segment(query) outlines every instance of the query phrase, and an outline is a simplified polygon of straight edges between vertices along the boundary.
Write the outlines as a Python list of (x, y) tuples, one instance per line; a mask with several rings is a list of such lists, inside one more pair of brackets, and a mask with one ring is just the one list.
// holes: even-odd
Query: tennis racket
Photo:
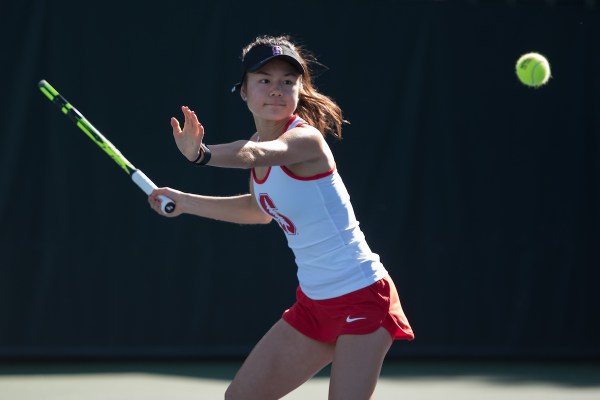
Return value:
[[(42, 93), (51, 101), (59, 107), (64, 114), (68, 117), (95, 143), (109, 156), (130, 176), (134, 183), (149, 196), (157, 186), (140, 170), (135, 168), (108, 139), (101, 134), (90, 122), (45, 80), (41, 80), (38, 85)], [(175, 208), (175, 203), (167, 197), (161, 195), (159, 198), (161, 202), (161, 209), (163, 213), (172, 213)]]

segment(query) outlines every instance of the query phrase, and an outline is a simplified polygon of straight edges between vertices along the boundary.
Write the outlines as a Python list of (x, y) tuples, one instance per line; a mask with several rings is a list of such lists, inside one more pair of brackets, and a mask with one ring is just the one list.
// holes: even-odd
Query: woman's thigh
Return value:
[(383, 328), (380, 328), (373, 333), (364, 335), (343, 335), (338, 338), (332, 363), (329, 393), (329, 400), (341, 399), (346, 400), (358, 399), (363, 400), (372, 398), (382, 366), (383, 361), (393, 341), (388, 331)]
[(257, 344), (243, 364), (228, 388), (225, 397), (227, 399), (242, 399), (246, 400), (257, 399), (263, 400), (274, 399), (279, 399), (305, 382), (332, 361), (335, 347), (333, 343), (322, 343), (303, 335), (284, 321), (280, 320), (273, 326)]

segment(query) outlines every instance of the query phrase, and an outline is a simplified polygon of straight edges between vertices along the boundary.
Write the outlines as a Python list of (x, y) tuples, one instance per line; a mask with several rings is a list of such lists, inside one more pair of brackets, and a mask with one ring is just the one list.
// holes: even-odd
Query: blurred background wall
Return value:
[[(330, 142), (368, 242), (395, 279), (406, 312), (416, 332), (415, 342), (394, 344), (390, 357), (598, 358), (600, 354), (600, 206), (600, 12), (596, 1), (418, 1), (274, 2), (200, 1), (119, 3), (32, 0), (0, 4), (0, 358), (121, 357), (242, 357), (293, 302), (296, 282), (294, 259), (278, 226), (239, 226), (191, 217), (161, 218), (148, 207), (145, 196), (125, 174), (37, 90), (37, 81), (47, 79), (131, 160), (159, 185), (207, 195), (232, 195), (247, 192), (249, 171), (190, 167), (174, 145), (168, 120), (184, 105), (194, 108), (206, 129), (207, 144), (248, 138), (254, 131), (250, 114), (230, 87), (239, 80), (241, 48), (260, 34), (288, 34), (309, 48), (326, 67), (317, 68), (317, 87), (340, 103), (350, 124), (345, 128), (342, 142)], [(554, 76), (546, 87), (535, 90), (524, 87), (515, 78), (514, 63), (522, 53), (536, 50), (549, 58)]]

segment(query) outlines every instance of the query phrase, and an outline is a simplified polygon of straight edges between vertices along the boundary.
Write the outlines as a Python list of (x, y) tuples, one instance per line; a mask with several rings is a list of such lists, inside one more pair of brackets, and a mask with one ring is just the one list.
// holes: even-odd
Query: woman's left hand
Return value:
[(196, 160), (199, 154), (201, 145), (204, 135), (204, 128), (193, 111), (188, 106), (182, 106), (182, 111), (185, 117), (183, 130), (180, 127), (179, 121), (174, 117), (171, 118), (171, 125), (173, 129), (173, 135), (177, 146), (181, 153), (190, 161)]

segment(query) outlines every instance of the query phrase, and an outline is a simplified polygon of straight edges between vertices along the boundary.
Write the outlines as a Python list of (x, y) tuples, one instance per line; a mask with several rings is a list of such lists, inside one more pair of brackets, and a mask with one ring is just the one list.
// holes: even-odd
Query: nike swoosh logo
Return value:
[(351, 318), (349, 314), (346, 319), (346, 322), (349, 323), (359, 320), (363, 320), (367, 318), (365, 317), (363, 317)]

